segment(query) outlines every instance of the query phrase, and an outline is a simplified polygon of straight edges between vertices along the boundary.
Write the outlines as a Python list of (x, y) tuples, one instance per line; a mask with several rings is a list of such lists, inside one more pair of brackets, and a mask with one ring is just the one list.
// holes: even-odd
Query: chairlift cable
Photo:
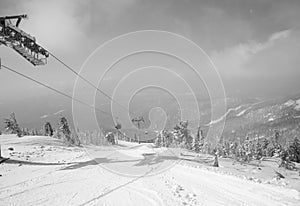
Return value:
[(110, 96), (96, 86), (91, 82), (77, 72), (70, 66), (65, 63), (64, 62), (64, 61), (57, 57), (52, 53), (48, 51), (50, 55), (60, 63), (66, 68), (76, 75), (77, 76), (88, 84), (101, 93), (113, 102), (117, 104), (124, 109), (130, 113), (130, 114), (135, 115), (135, 114), (128, 109), (123, 105), (115, 100)]
[(12, 72), (16, 74), (34, 82), (55, 92), (70, 99), (82, 104), (89, 107), (89, 108), (94, 109), (102, 113), (109, 115), (111, 115), (111, 114), (100, 109), (87, 103), (73, 97), (52, 87), (41, 82), (30, 77), (15, 70), (11, 68), (1, 64), (2, 68), (8, 69), (7, 70)]

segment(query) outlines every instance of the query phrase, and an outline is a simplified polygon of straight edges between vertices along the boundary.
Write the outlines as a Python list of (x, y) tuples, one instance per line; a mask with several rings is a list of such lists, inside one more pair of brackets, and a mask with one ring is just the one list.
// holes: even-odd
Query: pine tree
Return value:
[(112, 132), (108, 132), (105, 137), (108, 142), (114, 145), (115, 143), (115, 138), (113, 133)]
[(275, 141), (275, 144), (278, 145), (279, 143), (279, 139), (280, 135), (278, 130), (276, 130), (275, 133), (275, 139), (274, 137)]
[(21, 131), (22, 136), (26, 136), (26, 132), (25, 128), (22, 128)]
[(256, 158), (257, 159), (261, 159), (263, 155), (263, 150), (262, 146), (259, 141), (258, 139), (256, 146), (255, 147), (255, 152), (254, 150)]
[(44, 134), (47, 136), (53, 136), (53, 129), (50, 123), (48, 122), (46, 122), (44, 126)]
[(174, 139), (173, 136), (172, 132), (168, 131), (169, 130), (164, 130), (163, 134), (164, 138), (165, 142), (164, 140), (165, 145), (163, 146), (167, 147), (170, 147), (172, 144)]
[(5, 127), (5, 129), (13, 134), (17, 134), (19, 138), (20, 136), (21, 138), (22, 134), (21, 129), (20, 129), (15, 116), (15, 113), (11, 113), (10, 117), (9, 119), (5, 119), (4, 121)]
[(155, 146), (157, 147), (161, 147), (162, 145), (162, 131), (158, 133), (156, 138), (155, 141)]
[(192, 149), (193, 139), (193, 138), (190, 134), (190, 132), (188, 128), (188, 121), (182, 121), (174, 127), (174, 132), (177, 138), (177, 141), (187, 149)]
[(194, 137), (193, 144), (193, 150), (198, 153), (200, 152), (200, 142), (201, 136), (200, 138), (201, 134), (200, 131), (200, 127), (198, 127), (197, 135)]
[(289, 155), (290, 153), (290, 160), (295, 162), (300, 163), (300, 142), (298, 138), (296, 137), (295, 137), (292, 143), (289, 147), (288, 150)]
[(268, 148), (269, 142), (267, 138), (265, 138), (264, 140), (263, 138), (262, 146), (263, 156), (267, 156), (268, 154)]
[(59, 131), (63, 133), (66, 143), (67, 142), (72, 144), (71, 137), (71, 132), (66, 118), (65, 117), (61, 117), (59, 125)]

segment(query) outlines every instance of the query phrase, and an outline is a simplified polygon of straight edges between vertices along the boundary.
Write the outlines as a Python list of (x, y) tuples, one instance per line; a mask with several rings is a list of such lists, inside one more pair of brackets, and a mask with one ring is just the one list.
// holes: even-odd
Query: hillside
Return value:
[(281, 99), (279, 100), (274, 100), (244, 105), (239, 106), (237, 110), (232, 110), (226, 117), (226, 121), (224, 133), (223, 132), (224, 139), (231, 140), (236, 140), (237, 137), (243, 139), (247, 136), (252, 138), (259, 137), (273, 137), (277, 129), (281, 137), (281, 141), (285, 143), (296, 137), (300, 137), (300, 99)]

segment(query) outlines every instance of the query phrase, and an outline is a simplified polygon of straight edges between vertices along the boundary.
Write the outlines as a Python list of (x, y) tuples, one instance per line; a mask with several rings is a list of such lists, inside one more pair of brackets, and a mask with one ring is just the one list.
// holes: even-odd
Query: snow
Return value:
[[(259, 175), (266, 174), (275, 170), (266, 164), (274, 164), (267, 160), (259, 171), (257, 167), (234, 164), (228, 159), (220, 159), (221, 168), (214, 168), (210, 166), (209, 155), (202, 156), (186, 151), (184, 156), (166, 156), (168, 149), (154, 148), (152, 144), (140, 144), (120, 141), (118, 146), (91, 146), (83, 148), (75, 147), (67, 147), (59, 140), (48, 137), (26, 137), (18, 138), (14, 136), (1, 135), (0, 140), (2, 148), (2, 156), (11, 158), (0, 165), (1, 182), (0, 189), (0, 205), (116, 205), (224, 205), (299, 205), (300, 197), (298, 190), (285, 186), (274, 186), (269, 176), (269, 182), (259, 184)], [(140, 175), (132, 176), (119, 175), (111, 169), (129, 174), (138, 170)], [(281, 172), (286, 176), (288, 181), (296, 182), (297, 177)], [(165, 170), (160, 171), (162, 166), (168, 162), (169, 167)], [(182, 161), (177, 161), (176, 157), (181, 157)], [(110, 167), (110, 171), (102, 166)], [(12, 147), (13, 151), (7, 149)], [(171, 162), (175, 163), (170, 166)]]
[(271, 116), (268, 120), (269, 122), (274, 121), (274, 118), (272, 117)]
[(294, 106), (294, 109), (298, 111), (300, 111), (300, 99), (296, 100), (289, 100), (283, 104), (288, 107), (293, 106)]
[(215, 120), (212, 120), (209, 124), (209, 125), (216, 124), (224, 120), (230, 112), (235, 111), (237, 111), (242, 108), (242, 105), (234, 108), (229, 108), (226, 113), (219, 118)]
[(296, 103), (295, 107), (294, 108), (295, 110), (300, 111), (300, 99), (299, 99), (295, 101)]
[(280, 205), (283, 203), (281, 201), (287, 198), (298, 200), (299, 196), (298, 192), (294, 190), (283, 189), (278, 193), (278, 188), (274, 188), (269, 185), (258, 184), (253, 182), (248, 182), (244, 180), (228, 175), (221, 174), (189, 167), (181, 167), (173, 170), (174, 177), (179, 179), (181, 176), (181, 184), (183, 188), (201, 196), (201, 204), (204, 205)]
[(239, 113), (235, 116), (239, 116), (238, 117), (243, 115), (248, 109), (244, 109), (246, 110), (243, 110)]
[[(126, 146), (125, 148), (119, 148), (118, 151), (119, 152), (128, 156), (133, 157), (144, 158), (145, 155), (158, 155), (166, 151), (168, 149), (164, 148), (154, 148), (154, 144), (152, 143), (147, 143), (139, 144), (134, 142), (130, 142), (122, 141), (119, 140), (117, 145)], [(134, 148), (134, 150), (129, 150), (128, 147), (130, 148)]]
[(151, 147), (147, 146), (142, 146), (134, 150), (128, 150), (122, 149), (124, 150), (119, 150), (121, 153), (132, 157), (139, 157), (143, 158), (145, 156), (143, 155), (148, 155), (155, 154), (155, 152), (153, 148), (151, 150)]
[(283, 104), (286, 106), (289, 107), (294, 105), (295, 103), (295, 101), (290, 99), (291, 100), (289, 100)]

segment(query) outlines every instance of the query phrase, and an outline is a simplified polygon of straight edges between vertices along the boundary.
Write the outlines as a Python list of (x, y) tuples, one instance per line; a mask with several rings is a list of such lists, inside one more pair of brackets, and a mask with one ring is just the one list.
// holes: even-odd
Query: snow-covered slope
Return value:
[[(200, 155), (197, 161), (191, 161), (192, 154), (181, 155), (181, 162), (174, 156), (168, 160), (177, 163), (166, 170), (155, 175), (148, 175), (166, 161), (163, 157), (165, 151), (157, 150), (149, 144), (122, 144), (122, 146), (106, 147), (99, 147), (89, 146), (88, 148), (66, 147), (58, 140), (47, 137), (27, 137), (19, 138), (12, 136), (0, 136), (0, 141), (2, 148), (2, 155), (11, 158), (0, 165), (0, 205), (134, 205), (273, 205), (300, 205), (300, 196), (297, 190), (289, 188), (259, 183), (224, 173), (224, 168), (213, 168), (200, 163)], [(140, 166), (146, 171), (143, 175), (133, 176), (119, 175), (104, 168), (102, 164), (113, 164), (116, 170), (121, 167), (129, 174), (134, 169), (139, 170)], [(146, 154), (143, 158), (141, 154)], [(151, 158), (147, 159), (149, 154)], [(93, 155), (90, 151), (94, 151)]]

